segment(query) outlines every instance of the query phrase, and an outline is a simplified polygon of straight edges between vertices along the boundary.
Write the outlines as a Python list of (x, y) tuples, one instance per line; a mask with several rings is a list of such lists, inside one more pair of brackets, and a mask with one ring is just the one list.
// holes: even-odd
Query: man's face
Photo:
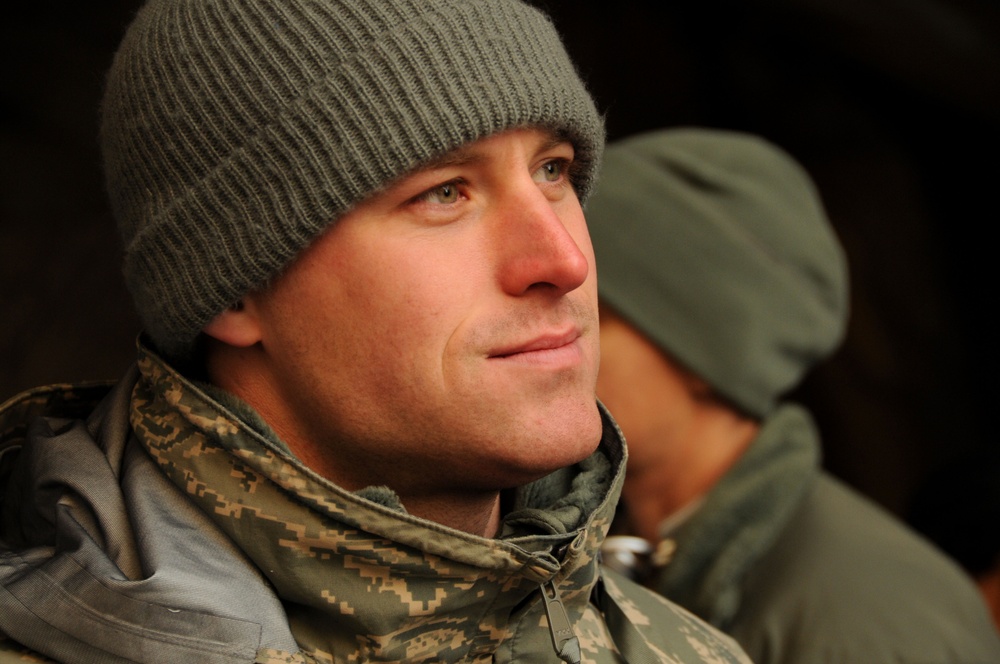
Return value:
[(434, 491), (444, 483), (464, 489), (497, 489), (517, 485), (589, 456), (600, 440), (601, 426), (594, 393), (599, 354), (594, 256), (581, 208), (568, 177), (573, 147), (543, 131), (523, 129), (502, 133), (467, 145), (402, 180), (353, 209), (320, 237), (269, 288), (248, 297), (259, 322), (268, 393), (249, 399), (293, 449), (318, 448), (320, 457), (303, 460), (347, 489), (384, 483), (403, 493)]

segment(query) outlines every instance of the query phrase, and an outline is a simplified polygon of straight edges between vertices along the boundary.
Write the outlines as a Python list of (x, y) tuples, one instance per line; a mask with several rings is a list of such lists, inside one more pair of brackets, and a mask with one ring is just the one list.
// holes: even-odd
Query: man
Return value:
[(0, 575), (0, 662), (43, 657), (62, 662), (282, 662), (747, 661), (731, 639), (626, 579), (601, 572), (596, 559), (623, 480), (624, 446), (616, 427), (595, 401), (598, 348), (594, 259), (581, 208), (603, 148), (602, 122), (547, 18), (514, 0), (149, 0), (128, 29), (108, 75), (101, 130), (107, 185), (126, 250), (125, 277), (145, 327), (135, 369), (110, 391), (96, 387), (36, 389), (0, 407), (3, 434)]
[(809, 368), (829, 355), (841, 341), (847, 318), (848, 289), (845, 259), (810, 178), (787, 154), (762, 139), (734, 132), (683, 128), (638, 134), (608, 148), (598, 189), (588, 204), (588, 220), (600, 269), (601, 357), (598, 396), (616, 416), (629, 442), (628, 478), (622, 496), (623, 511), (614, 528), (641, 540), (609, 538), (605, 546), (609, 562), (629, 561), (640, 580), (734, 636), (756, 663), (808, 664), (814, 662), (1000, 662), (1000, 646), (981, 600), (962, 572), (883, 511), (820, 470), (820, 436), (807, 410), (782, 399)]

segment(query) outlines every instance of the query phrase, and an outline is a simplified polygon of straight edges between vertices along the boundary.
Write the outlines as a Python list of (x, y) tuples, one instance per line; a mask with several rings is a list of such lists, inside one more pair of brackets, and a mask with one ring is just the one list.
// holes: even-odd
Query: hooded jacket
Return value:
[(691, 517), (663, 536), (672, 543), (673, 556), (649, 583), (655, 589), (736, 638), (756, 663), (763, 664), (821, 664), (841, 662), (864, 662), (980, 664), (1000, 663), (1000, 641), (979, 593), (959, 567), (879, 507), (820, 469), (820, 437), (810, 414), (799, 406), (786, 402), (768, 416), (748, 450), (707, 495)]
[(512, 492), (498, 538), (481, 538), (411, 516), (385, 486), (349, 493), (306, 468), (248, 406), (217, 389), (190, 381), (142, 346), (137, 365), (117, 386), (51, 387), (25, 393), (0, 408), (0, 662), (15, 661), (22, 651), (61, 662), (237, 663), (394, 661), (399, 662), (747, 662), (735, 643), (685, 611), (601, 567), (597, 558), (621, 488), (626, 453), (619, 431), (602, 408), (606, 428), (599, 449), (586, 460)]

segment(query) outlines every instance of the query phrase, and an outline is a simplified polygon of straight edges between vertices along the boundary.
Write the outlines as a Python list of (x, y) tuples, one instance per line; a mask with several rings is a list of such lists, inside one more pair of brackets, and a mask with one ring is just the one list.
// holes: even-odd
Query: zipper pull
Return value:
[(545, 609), (553, 645), (556, 652), (560, 659), (568, 664), (581, 664), (581, 654), (579, 641), (572, 628), (565, 608), (560, 599), (554, 580), (550, 580), (541, 585)]

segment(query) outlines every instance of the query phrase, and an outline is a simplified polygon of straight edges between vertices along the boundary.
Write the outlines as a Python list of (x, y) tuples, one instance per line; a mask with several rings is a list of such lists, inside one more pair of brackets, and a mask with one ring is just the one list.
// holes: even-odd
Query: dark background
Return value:
[[(934, 468), (966, 450), (998, 444), (992, 421), (998, 395), (993, 310), (997, 303), (993, 262), (1000, 147), (1000, 9), (987, 0), (826, 0), (663, 3), (631, 3), (537, 0), (551, 15), (606, 117), (610, 139), (669, 125), (702, 125), (754, 131), (784, 147), (802, 162), (815, 179), (848, 255), (852, 274), (852, 318), (845, 346), (806, 381), (795, 396), (815, 410), (823, 430), (827, 467), (895, 512), (902, 512), (918, 483)], [(115, 377), (130, 363), (138, 325), (119, 277), (120, 249), (103, 193), (97, 144), (97, 109), (104, 69), (139, 0), (64, 1), (24, 4), (0, 26), (0, 168), (0, 399), (37, 384)]]

